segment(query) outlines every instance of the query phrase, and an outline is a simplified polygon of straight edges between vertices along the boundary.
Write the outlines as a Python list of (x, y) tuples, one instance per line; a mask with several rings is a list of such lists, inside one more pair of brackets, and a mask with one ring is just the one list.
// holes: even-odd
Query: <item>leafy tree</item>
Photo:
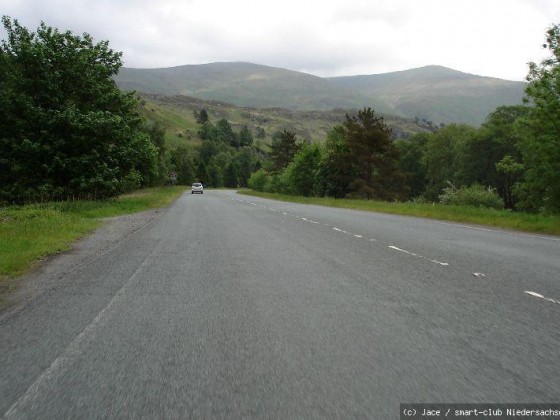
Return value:
[(209, 121), (205, 121), (207, 122), (202, 123), (198, 131), (198, 133), (199, 137), (203, 140), (217, 140), (218, 136), (218, 132), (216, 127)]
[(248, 186), (252, 189), (256, 191), (264, 191), (266, 185), (268, 181), (268, 174), (265, 170), (261, 168), (252, 174), (251, 175), (248, 181)]
[(253, 145), (253, 137), (251, 132), (246, 125), (244, 125), (239, 133), (238, 137), (239, 139), (239, 143), (240, 147), (249, 146)]
[(246, 147), (239, 148), (239, 150), (235, 157), (236, 164), (238, 169), (239, 185), (242, 187), (248, 187), (248, 181), (253, 171), (257, 170), (258, 159), (255, 150), (251, 147)]
[(358, 176), (350, 185), (351, 195), (359, 197), (392, 200), (404, 197), (404, 178), (398, 167), (398, 150), (391, 140), (391, 130), (385, 123), (383, 117), (377, 117), (371, 108), (364, 108), (355, 116), (346, 115), (346, 120), (343, 125), (348, 146), (350, 158), (355, 166)]
[(147, 126), (138, 113), (138, 99), (131, 93), (122, 93), (111, 78), (122, 67), (121, 54), (110, 49), (106, 40), (95, 44), (90, 35), (76, 36), (69, 31), (62, 33), (42, 23), (35, 34), (4, 15), (2, 21), (8, 37), (0, 46), (0, 170), (0, 201), (16, 201), (60, 199), (71, 197), (83, 197), (96, 198), (114, 195), (126, 189), (138, 187), (157, 175), (157, 146), (152, 143)]
[(342, 126), (336, 126), (328, 134), (323, 155), (323, 159), (319, 171), (317, 182), (317, 195), (321, 195), (331, 196), (337, 198), (343, 198), (349, 191), (348, 186), (357, 176), (356, 170), (353, 164), (347, 142), (346, 141), (344, 129)]
[(465, 125), (450, 124), (434, 133), (429, 134), (423, 159), (423, 164), (426, 169), (426, 190), (424, 194), (427, 199), (436, 201), (442, 190), (447, 187), (449, 181), (455, 184), (462, 184), (458, 182), (459, 172), (459, 168), (461, 164), (460, 157), (465, 154), (465, 145), (470, 137), (472, 137), (476, 129)]
[(503, 198), (506, 208), (514, 209), (515, 203), (513, 192), (513, 188), (524, 168), (522, 164), (518, 162), (511, 155), (507, 155), (495, 164), (496, 172), (503, 175)]
[(300, 146), (297, 142), (295, 133), (284, 129), (275, 136), (273, 138), (271, 146), (270, 158), (272, 170), (279, 171), (287, 167), (290, 162), (292, 161)]
[(547, 30), (545, 47), (550, 51), (550, 57), (544, 60), (540, 64), (530, 63), (527, 79), (529, 84), (526, 90), (527, 100), (531, 106), (528, 117), (524, 119), (525, 134), (519, 144), (523, 157), (523, 163), (525, 170), (522, 183), (517, 190), (517, 195), (521, 198), (520, 207), (530, 210), (542, 210), (548, 212), (560, 212), (560, 25), (554, 25)]
[(419, 133), (408, 139), (399, 140), (396, 145), (399, 150), (399, 167), (406, 177), (409, 188), (409, 198), (419, 197), (425, 192), (427, 179), (425, 160), (426, 147), (430, 134), (426, 133)]
[(238, 165), (236, 161), (231, 161), (226, 167), (223, 175), (224, 177), (224, 186), (230, 188), (237, 188), (239, 185), (239, 169)]
[(202, 161), (206, 164), (208, 164), (210, 160), (214, 155), (218, 154), (221, 149), (217, 143), (217, 142), (212, 141), (208, 141), (202, 143), (199, 149), (199, 156)]
[(302, 146), (286, 169), (286, 179), (290, 193), (303, 196), (313, 196), (316, 191), (317, 178), (322, 159), (322, 148), (316, 144), (303, 144)]
[(181, 185), (187, 185), (191, 184), (194, 180), (195, 176), (195, 166), (194, 161), (192, 155), (190, 151), (186, 146), (180, 146), (171, 152), (172, 158), (172, 162), (175, 170), (177, 174), (177, 182)]
[(237, 148), (239, 147), (239, 141), (238, 137), (234, 132), (230, 123), (226, 119), (222, 119), (217, 122), (216, 127), (217, 133), (217, 140), (219, 141)]

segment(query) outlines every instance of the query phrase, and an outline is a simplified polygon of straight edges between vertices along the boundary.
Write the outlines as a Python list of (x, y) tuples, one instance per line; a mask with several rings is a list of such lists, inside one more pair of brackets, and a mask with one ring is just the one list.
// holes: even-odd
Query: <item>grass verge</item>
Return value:
[(264, 193), (247, 190), (241, 190), (242, 194), (290, 202), (359, 210), (428, 218), (442, 220), (488, 226), (537, 233), (560, 235), (560, 217), (490, 209), (467, 206), (458, 206), (431, 204), (405, 203), (344, 199), (308, 197), (301, 197), (272, 193)]
[(107, 200), (91, 201), (58, 202), (20, 206), (0, 207), (0, 295), (9, 291), (16, 285), (10, 280), (26, 271), (38, 260), (46, 256), (69, 249), (72, 243), (96, 229), (100, 224), (102, 218), (127, 214), (167, 206), (185, 191), (185, 187), (163, 187), (146, 189)]

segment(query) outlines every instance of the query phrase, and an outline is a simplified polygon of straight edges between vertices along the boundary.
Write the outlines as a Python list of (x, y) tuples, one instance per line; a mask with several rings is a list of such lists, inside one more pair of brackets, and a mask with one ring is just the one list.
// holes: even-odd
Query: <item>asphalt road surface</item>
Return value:
[(278, 202), (238, 195), (231, 191), (207, 191), (202, 195), (185, 194), (172, 206), (68, 270), (44, 270), (44, 283), (27, 302), (0, 315), (0, 416), (10, 418), (399, 418), (399, 403), (467, 403), (560, 402), (560, 238), (501, 231), (421, 219)]

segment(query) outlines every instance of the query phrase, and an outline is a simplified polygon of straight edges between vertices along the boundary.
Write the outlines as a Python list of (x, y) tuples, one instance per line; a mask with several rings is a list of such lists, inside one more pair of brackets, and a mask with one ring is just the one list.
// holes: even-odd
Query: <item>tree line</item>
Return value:
[[(481, 127), (451, 124), (401, 140), (392, 140), (390, 127), (370, 108), (364, 108), (333, 128), (322, 143), (302, 142), (288, 129), (273, 134), (269, 149), (255, 145), (251, 129), (244, 125), (237, 132), (225, 118), (212, 123), (204, 108), (195, 112), (200, 142), (197, 146), (186, 144), (170, 151), (166, 148), (163, 127), (142, 117), (138, 98), (132, 93), (121, 92), (111, 78), (122, 67), (121, 54), (110, 49), (107, 40), (96, 44), (89, 35), (77, 36), (69, 32), (62, 33), (42, 23), (34, 34), (6, 16), (2, 20), (8, 36), (0, 48), (0, 202), (9, 203), (53, 200), (109, 197), (145, 186), (167, 184), (171, 172), (177, 172), (177, 181), (182, 184), (199, 181), (210, 187), (250, 187), (257, 190), (309, 196), (347, 197), (396, 201), (410, 200), (479, 205), (537, 212), (559, 213), (560, 208), (560, 29), (556, 24), (547, 31), (546, 47), (551, 56), (538, 64), (530, 63), (525, 103), (518, 106), (501, 107), (491, 113)], [(260, 130), (256, 137), (263, 138), (265, 133)]]
[(323, 145), (297, 143), (292, 133), (283, 133), (281, 140), (273, 143), (268, 163), (250, 177), (249, 186), (257, 190), (311, 196), (352, 197), (396, 201), (410, 200), (454, 204), (465, 204), (546, 213), (560, 213), (560, 26), (554, 25), (547, 31), (545, 47), (551, 56), (538, 64), (530, 63), (524, 105), (500, 107), (490, 114), (483, 125), (477, 128), (458, 124), (445, 125), (430, 133), (420, 133), (405, 139), (390, 142), (390, 129), (371, 109), (365, 108), (355, 116), (347, 115), (344, 123), (333, 128)]

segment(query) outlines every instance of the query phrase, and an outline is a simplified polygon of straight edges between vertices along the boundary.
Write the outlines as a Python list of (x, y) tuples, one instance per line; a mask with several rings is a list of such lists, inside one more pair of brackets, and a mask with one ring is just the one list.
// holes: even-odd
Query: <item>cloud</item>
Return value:
[(560, 21), (560, 6), (553, 0), (453, 0), (428, 0), (418, 1), (396, 0), (287, 0), (280, 1), (230, 0), (102, 0), (94, 2), (90, 0), (41, 0), (0, 0), (0, 10), (34, 30), (41, 20), (62, 30), (69, 29), (76, 33), (88, 32), (97, 40), (108, 39), (112, 48), (123, 52), (124, 65), (132, 67), (164, 67), (220, 61), (246, 61), (303, 71), (323, 76), (378, 73), (434, 64), (442, 65), (477, 74), (521, 80), (526, 75), (528, 61), (542, 58), (540, 49), (546, 28), (552, 23)]

